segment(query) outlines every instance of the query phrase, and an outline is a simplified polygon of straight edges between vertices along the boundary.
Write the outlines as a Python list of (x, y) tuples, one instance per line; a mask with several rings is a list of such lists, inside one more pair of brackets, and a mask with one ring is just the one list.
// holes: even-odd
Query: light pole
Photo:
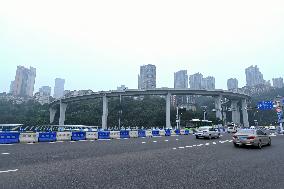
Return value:
[(203, 109), (203, 120), (206, 120), (207, 108), (207, 106), (201, 106)]
[(119, 126), (119, 130), (121, 130), (121, 117), (122, 111), (121, 104), (122, 98), (120, 94), (120, 104), (119, 108), (120, 106), (119, 111), (119, 118), (118, 122)]

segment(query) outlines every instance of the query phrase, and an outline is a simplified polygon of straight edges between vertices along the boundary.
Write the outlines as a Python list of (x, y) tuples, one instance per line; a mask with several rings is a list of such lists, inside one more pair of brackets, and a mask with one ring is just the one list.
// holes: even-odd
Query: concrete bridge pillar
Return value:
[(220, 96), (216, 97), (215, 98), (215, 106), (216, 114), (216, 118), (222, 120), (223, 119), (222, 114), (222, 106), (221, 101), (222, 97)]
[(236, 100), (232, 100), (231, 102), (232, 116), (232, 122), (234, 122), (236, 124), (240, 124), (240, 115), (238, 103), (240, 101)]
[(59, 121), (59, 125), (64, 125), (65, 119), (65, 115), (67, 107), (67, 104), (60, 102), (60, 114)]
[(50, 109), (49, 107), (50, 117), (50, 123), (51, 125), (54, 121), (55, 116), (57, 111), (56, 109), (51, 107)]
[(247, 101), (248, 100), (244, 99), (242, 101), (242, 109), (243, 119), (243, 123), (244, 127), (249, 127), (248, 113), (247, 106)]
[(107, 125), (108, 111), (108, 99), (105, 94), (103, 97), (103, 108), (102, 123), (102, 129), (107, 129)]
[(171, 112), (170, 108), (171, 104), (170, 105), (171, 99), (171, 95), (169, 92), (166, 97), (166, 128), (172, 128), (171, 125), (171, 114), (170, 110)]

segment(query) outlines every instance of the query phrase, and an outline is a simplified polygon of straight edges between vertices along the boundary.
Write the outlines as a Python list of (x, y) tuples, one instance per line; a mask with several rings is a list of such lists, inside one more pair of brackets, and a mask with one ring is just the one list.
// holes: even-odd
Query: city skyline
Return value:
[[(258, 65), (266, 80), (283, 77), (284, 63), (284, 24), (283, 2), (269, 3), (265, 1), (233, 2), (222, 0), (204, 3), (196, 1), (187, 1), (176, 3), (155, 0), (150, 2), (124, 1), (110, 3), (89, 1), (84, 4), (64, 1), (59, 2), (52, 2), (40, 4), (36, 1), (21, 2), (15, 3), (8, 1), (0, 2), (0, 26), (1, 31), (0, 40), (0, 62), (1, 66), (0, 81), (0, 91), (9, 92), (10, 81), (14, 80), (14, 72), (18, 65), (35, 67), (37, 72), (35, 92), (42, 86), (53, 86), (54, 78), (63, 78), (67, 81), (65, 88), (70, 90), (91, 89), (95, 91), (116, 89), (117, 86), (125, 85), (129, 88), (137, 88), (137, 75), (141, 65), (152, 64), (157, 66), (157, 87), (173, 87), (174, 82), (173, 73), (179, 70), (188, 70), (188, 76), (199, 72), (207, 76), (211, 75), (215, 77), (217, 89), (226, 89), (228, 78), (238, 78), (239, 87), (246, 86), (245, 68), (254, 65)], [(63, 15), (61, 9), (65, 10)], [(255, 11), (251, 15), (251, 10)], [(159, 14), (155, 13), (159, 10)]]

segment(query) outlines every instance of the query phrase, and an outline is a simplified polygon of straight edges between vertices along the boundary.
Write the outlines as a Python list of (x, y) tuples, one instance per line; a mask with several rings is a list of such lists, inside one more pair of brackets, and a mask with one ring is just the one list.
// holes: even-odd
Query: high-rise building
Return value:
[(46, 104), (50, 102), (51, 88), (52, 87), (46, 86), (42, 86), (39, 90), (39, 92), (35, 93), (34, 98), (36, 101), (43, 105), (44, 104)]
[(214, 90), (215, 88), (215, 78), (211, 76), (209, 76), (207, 77), (202, 79), (202, 84), (201, 82), (202, 89), (210, 90)]
[(58, 99), (64, 96), (64, 90), (65, 80), (60, 78), (56, 78), (55, 81), (54, 94), (54, 98)]
[(10, 90), (14, 96), (26, 96), (31, 97), (33, 96), (35, 80), (36, 76), (36, 69), (32, 67), (29, 69), (22, 66), (18, 66), (17, 69), (16, 73), (15, 80), (11, 82)]
[(174, 88), (179, 89), (183, 89), (188, 88), (188, 79), (187, 70), (181, 70), (179, 71), (174, 73)]
[[(187, 89), (188, 87), (188, 79), (187, 70), (181, 70), (179, 71), (174, 73), (174, 88), (177, 89)], [(188, 102), (188, 96), (175, 96), (175, 98), (172, 98), (172, 102), (179, 106), (183, 106), (187, 104)]]
[(273, 87), (278, 88), (284, 88), (283, 78), (281, 77), (279, 78), (275, 78), (271, 79), (273, 80)]
[(154, 65), (149, 64), (147, 65), (140, 66), (140, 75), (138, 75), (138, 88), (141, 89), (155, 89), (156, 87), (156, 66)]
[(227, 80), (227, 87), (229, 91), (237, 91), (238, 89), (238, 80), (235, 78), (231, 78)]
[(197, 74), (190, 75), (189, 80), (190, 89), (198, 90), (202, 89), (202, 87), (203, 75), (200, 73), (195, 73)]
[(117, 88), (118, 91), (123, 91), (128, 89), (129, 88), (124, 85), (122, 85), (118, 87)]
[(245, 69), (247, 70), (245, 70), (246, 76), (246, 82), (247, 86), (252, 87), (252, 86), (256, 86), (261, 84), (265, 84), (266, 83), (263, 77), (263, 74), (262, 74), (257, 66), (251, 66)]

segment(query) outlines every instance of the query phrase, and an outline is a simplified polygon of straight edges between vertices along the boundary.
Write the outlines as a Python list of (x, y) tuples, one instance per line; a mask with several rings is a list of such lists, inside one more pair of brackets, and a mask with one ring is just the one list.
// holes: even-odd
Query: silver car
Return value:
[(202, 126), (204, 127), (200, 127), (195, 134), (196, 138), (197, 139), (202, 138), (206, 138), (210, 139), (215, 138), (219, 138), (220, 136), (220, 131), (219, 133), (218, 129), (216, 129), (210, 126)]
[(261, 149), (263, 145), (267, 145), (270, 146), (271, 144), (271, 139), (269, 135), (261, 130), (249, 129), (242, 129), (237, 132), (237, 133), (233, 135), (233, 143), (235, 147), (238, 147), (242, 145), (251, 146), (255, 146)]

